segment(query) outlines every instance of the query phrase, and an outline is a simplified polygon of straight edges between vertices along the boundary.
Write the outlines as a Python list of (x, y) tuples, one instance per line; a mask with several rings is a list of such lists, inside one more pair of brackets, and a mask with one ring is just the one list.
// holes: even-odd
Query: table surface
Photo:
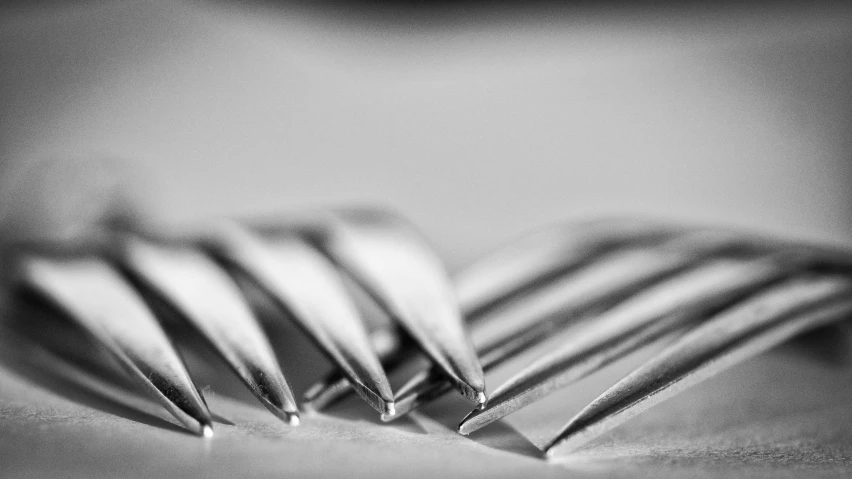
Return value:
[[(383, 425), (372, 410), (355, 399), (323, 413), (306, 414), (300, 427), (290, 427), (278, 421), (250, 397), (233, 394), (215, 369), (189, 364), (216, 418), (214, 437), (208, 441), (183, 432), (161, 409), (150, 403), (117, 402), (25, 367), (6, 340), (0, 355), (0, 476), (5, 477), (325, 477), (558, 477), (770, 477), (835, 476), (852, 474), (852, 410), (848, 407), (852, 386), (852, 363), (849, 359), (848, 333), (830, 328), (809, 342), (800, 341), (758, 357), (725, 372), (651, 410), (568, 456), (547, 462), (536, 447), (597, 394), (650, 352), (634, 355), (467, 438), (456, 433), (453, 427), (468, 409), (463, 400), (449, 396), (397, 422)], [(281, 359), (298, 392), (316, 376), (293, 364), (294, 358)], [(512, 364), (487, 377), (494, 385), (518, 366)], [(317, 357), (302, 345), (301, 362)]]

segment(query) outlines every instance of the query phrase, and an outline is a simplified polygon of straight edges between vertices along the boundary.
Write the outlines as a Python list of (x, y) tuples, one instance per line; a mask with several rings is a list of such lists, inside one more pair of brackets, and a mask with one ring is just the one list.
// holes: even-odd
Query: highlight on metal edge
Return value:
[[(289, 313), (341, 370), (316, 384), (307, 394), (317, 410), (355, 390), (390, 421), (455, 388), (479, 405), (459, 426), (460, 433), (471, 433), (645, 345), (679, 336), (669, 347), (605, 393), (569, 422), (545, 447), (549, 455), (572, 450), (680, 390), (810, 328), (848, 317), (852, 305), (852, 253), (847, 249), (780, 240), (726, 230), (680, 226), (651, 221), (601, 221), (541, 230), (481, 259), (450, 280), (439, 260), (412, 227), (397, 217), (365, 209), (326, 212), (310, 222), (258, 228), (248, 223), (223, 223), (202, 236), (168, 238), (131, 231), (110, 231), (109, 247), (65, 248), (19, 248), (9, 254), (14, 272), (9, 285), (34, 292), (100, 341), (136, 381), (190, 431), (206, 437), (212, 434), (212, 419), (206, 404), (159, 322), (163, 306), (197, 330), (271, 412), (293, 425), (299, 421), (298, 410), (282, 370), (252, 312), (231, 276), (237, 273), (253, 280)], [(354, 281), (411, 336), (432, 364), (392, 394), (380, 358), (391, 371), (415, 355), (404, 341), (385, 341), (380, 354), (376, 347), (379, 337), (396, 334), (387, 328), (369, 332), (343, 281)], [(484, 373), (549, 338), (550, 349), (493, 392), (485, 405)]]

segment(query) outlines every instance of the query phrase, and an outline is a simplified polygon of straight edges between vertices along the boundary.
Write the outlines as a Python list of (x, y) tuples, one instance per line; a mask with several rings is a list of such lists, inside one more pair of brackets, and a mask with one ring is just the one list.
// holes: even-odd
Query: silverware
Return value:
[[(776, 239), (748, 233), (646, 220), (605, 220), (559, 225), (530, 234), (486, 256), (451, 277), (415, 228), (396, 215), (373, 209), (321, 210), (264, 221), (224, 221), (180, 232), (155, 227), (106, 199), (122, 194), (113, 187), (97, 206), (57, 234), (50, 228), (27, 232), (27, 218), (2, 223), (11, 231), (3, 236), (4, 304), (24, 292), (47, 303), (85, 331), (123, 367), (128, 376), (168, 410), (187, 429), (204, 437), (213, 434), (208, 407), (162, 326), (173, 320), (192, 327), (272, 413), (294, 426), (299, 423), (299, 409), (267, 337), (256, 319), (249, 287), (277, 306), (276, 318), (294, 320), (338, 369), (314, 385), (305, 395), (305, 405), (318, 411), (355, 391), (389, 422), (454, 389), (478, 405), (458, 426), (462, 435), (471, 433), (591, 373), (634, 350), (653, 343), (674, 342), (579, 413), (544, 447), (549, 454), (572, 450), (687, 387), (810, 328), (847, 318), (852, 310), (852, 250)], [(526, 351), (547, 346), (542, 355), (487, 396), (483, 374)], [(408, 369), (420, 357), (429, 363), (394, 394), (385, 373)], [(392, 321), (384, 325), (371, 324), (362, 307), (365, 300)]]
[(102, 258), (88, 254), (66, 254), (55, 256), (30, 254), (18, 260), (16, 284), (31, 290), (58, 307), (109, 350), (132, 378), (143, 387), (183, 425), (192, 432), (207, 437), (212, 435), (212, 419), (206, 404), (179, 357), (154, 316), (141, 298), (117, 270)]
[[(488, 312), (472, 323), (472, 335), (484, 368), (490, 370), (557, 333), (579, 322), (592, 311), (604, 309), (670, 276), (694, 266), (707, 258), (742, 246), (738, 237), (711, 231), (698, 231), (677, 235), (659, 244), (629, 243), (623, 248), (596, 256), (588, 263), (503, 305)], [(391, 420), (442, 394), (446, 390), (441, 386), (442, 379), (431, 372), (424, 372), (414, 378), (397, 392), (398, 407), (396, 416), (383, 415), (383, 420)], [(490, 401), (499, 398), (493, 393)]]
[(267, 339), (234, 280), (207, 255), (190, 245), (142, 237), (141, 235), (123, 234), (118, 240), (115, 256), (117, 262), (134, 279), (137, 290), (161, 306), (154, 311), (161, 316), (173, 315), (191, 324), (225, 361), (267, 409), (286, 422), (295, 425), (300, 421), (296, 402)]
[[(600, 255), (625, 245), (637, 247), (650, 244), (672, 235), (675, 228), (655, 221), (628, 219), (593, 220), (576, 224), (561, 224), (539, 230), (516, 240), (487, 255), (456, 274), (454, 282), (461, 311), (471, 325), (474, 343), (482, 343), (483, 328), (496, 329), (487, 325), (501, 322), (490, 310), (538, 288), (550, 279), (582, 266)], [(398, 406), (395, 414), (382, 414), (382, 420), (391, 420), (410, 412), (426, 398), (447, 392), (446, 383), (441, 373), (429, 370), (416, 376), (396, 394)], [(347, 381), (337, 373), (332, 373), (308, 389), (303, 399), (305, 406), (314, 410), (321, 410), (345, 398), (351, 391)], [(513, 336), (528, 326), (540, 331), (543, 326), (534, 326), (547, 312), (547, 302), (564, 301), (560, 292), (555, 290), (555, 296), (541, 304), (527, 298), (521, 298), (513, 309), (521, 310), (516, 313), (496, 313), (511, 318), (503, 322), (509, 330), (502, 335)], [(384, 352), (382, 358), (389, 369), (405, 369), (416, 356), (415, 352), (397, 347)], [(515, 341), (516, 349), (524, 346), (523, 342)], [(477, 344), (478, 353), (482, 355), (481, 346)], [(442, 384), (427, 386), (425, 382)], [(512, 327), (512, 322), (517, 322), (517, 327)], [(513, 315), (522, 317), (511, 320)], [(534, 297), (548, 293), (536, 293)]]
[(769, 349), (809, 329), (848, 318), (852, 315), (852, 282), (848, 276), (826, 275), (807, 275), (800, 278), (792, 278), (768, 289), (717, 315), (690, 331), (667, 348), (602, 394), (573, 418), (543, 447), (549, 456), (569, 452), (683, 390), (751, 357)]

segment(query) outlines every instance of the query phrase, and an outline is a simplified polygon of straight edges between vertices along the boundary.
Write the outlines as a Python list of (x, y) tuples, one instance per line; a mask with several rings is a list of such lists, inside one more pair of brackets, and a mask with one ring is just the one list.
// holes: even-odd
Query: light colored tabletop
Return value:
[[(394, 424), (381, 424), (373, 410), (356, 401), (336, 406), (324, 414), (307, 415), (296, 429), (279, 421), (251, 398), (230, 393), (222, 375), (196, 367), (193, 371), (216, 418), (214, 437), (208, 441), (181, 431), (156, 405), (131, 407), (53, 380), (49, 374), (17, 365), (4, 353), (0, 373), (0, 477), (189, 477), (554, 477), (835, 477), (852, 475), (852, 414), (848, 405), (852, 387), (852, 360), (848, 358), (849, 344), (827, 341), (836, 351), (827, 353), (825, 336), (818, 347), (795, 343), (736, 367), (651, 410), (569, 456), (548, 463), (539, 457), (539, 445), (598, 393), (631, 368), (639, 358), (635, 356), (466, 438), (455, 433), (454, 427), (470, 406), (451, 396)], [(507, 373), (505, 369), (487, 378), (497, 381)], [(294, 363), (283, 363), (288, 372), (296, 370)]]

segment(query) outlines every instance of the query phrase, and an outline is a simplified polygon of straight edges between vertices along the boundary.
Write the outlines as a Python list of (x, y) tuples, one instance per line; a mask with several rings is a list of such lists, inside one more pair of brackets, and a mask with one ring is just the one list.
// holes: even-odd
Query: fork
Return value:
[[(643, 219), (614, 219), (562, 224), (534, 232), (480, 259), (451, 278), (418, 232), (399, 216), (375, 209), (318, 210), (261, 221), (224, 221), (180, 232), (154, 227), (106, 199), (73, 235), (57, 238), (29, 234), (4, 244), (4, 264), (9, 266), (6, 291), (28, 290), (56, 306), (110, 351), (127, 372), (191, 431), (206, 436), (213, 434), (210, 411), (160, 324), (169, 317), (189, 325), (213, 348), (270, 411), (293, 426), (299, 423), (298, 405), (240, 284), (247, 279), (302, 328), (339, 369), (307, 390), (304, 403), (318, 411), (354, 391), (390, 422), (453, 389), (478, 405), (458, 426), (466, 435), (575, 381), (642, 346), (677, 338), (670, 346), (603, 394), (573, 419), (544, 448), (550, 454), (573, 450), (667, 397), (810, 328), (846, 318), (852, 309), (852, 253), (848, 248), (806, 244), (724, 229)], [(379, 354), (352, 292), (352, 287), (373, 300), (413, 341), (394, 341)], [(546, 341), (551, 348), (487, 397), (482, 373)], [(393, 394), (385, 371), (401, 370), (415, 358), (412, 342), (431, 363)], [(381, 327), (377, 332), (394, 336), (396, 331)]]
[[(848, 317), (850, 296), (847, 286), (852, 254), (848, 249), (780, 240), (742, 232), (715, 228), (665, 225), (658, 222), (602, 221), (571, 226), (559, 225), (516, 242), (456, 275), (458, 298), (470, 320), (472, 338), (486, 372), (560, 333), (561, 342), (550, 341), (544, 355), (495, 390), (484, 407), (474, 409), (458, 427), (466, 435), (591, 373), (638, 348), (690, 333), (594, 401), (544, 447), (548, 454), (572, 450), (678, 391), (813, 327)], [(436, 371), (427, 369), (416, 375), (396, 393), (396, 415), (382, 414), (382, 420), (391, 421), (448, 392), (448, 384)], [(345, 390), (328, 377), (307, 393), (314, 407), (326, 407), (342, 396)], [(524, 263), (526, 274), (500, 281), (499, 268), (523, 256), (539, 259)], [(407, 361), (394, 356), (392, 362), (400, 370)], [(813, 290), (811, 296), (794, 294), (801, 289)], [(597, 247), (583, 247), (589, 237)], [(568, 253), (553, 245), (570, 245)], [(625, 223), (634, 234), (624, 235)], [(491, 280), (491, 289), (478, 286)], [(780, 301), (784, 307), (767, 308)]]
[(642, 346), (680, 336), (673, 344), (608, 390), (571, 420), (543, 449), (550, 455), (573, 450), (646, 409), (704, 379), (809, 329), (849, 317), (852, 298), (850, 271), (852, 253), (847, 249), (776, 240), (743, 233), (729, 232), (733, 241), (741, 244), (733, 258), (717, 253), (687, 269), (637, 291), (600, 312), (588, 315), (568, 329), (561, 342), (547, 351), (493, 392), (486, 407), (472, 411), (459, 425), (459, 433), (468, 434), (573, 382)]
[[(470, 345), (442, 265), (412, 228), (391, 214), (366, 211), (328, 211), (312, 214), (306, 222), (292, 216), (288, 221), (262, 225), (228, 222), (180, 233), (158, 229), (121, 210), (123, 194), (111, 171), (102, 175), (110, 182), (65, 192), (65, 200), (84, 198), (77, 206), (91, 208), (84, 217), (55, 213), (54, 192), (44, 186), (62, 181), (69, 171), (99, 177), (105, 165), (89, 162), (74, 165), (51, 163), (22, 180), (25, 208), (4, 215), (4, 226), (12, 226), (4, 239), (3, 253), (7, 290), (25, 292), (49, 302), (107, 349), (124, 369), (188, 429), (204, 436), (212, 435), (212, 419), (207, 406), (159, 322), (173, 319), (188, 323), (218, 353), (266, 407), (293, 426), (300, 420), (291, 390), (234, 276), (249, 277), (280, 307), (282, 313), (302, 327), (367, 402), (383, 413), (393, 413), (394, 401), (384, 372), (372, 347), (363, 319), (344, 286), (344, 269), (401, 323), (466, 397), (480, 404), (485, 399), (482, 371)], [(47, 217), (50, 229), (31, 228), (31, 221)], [(395, 261), (384, 261), (390, 253)]]

